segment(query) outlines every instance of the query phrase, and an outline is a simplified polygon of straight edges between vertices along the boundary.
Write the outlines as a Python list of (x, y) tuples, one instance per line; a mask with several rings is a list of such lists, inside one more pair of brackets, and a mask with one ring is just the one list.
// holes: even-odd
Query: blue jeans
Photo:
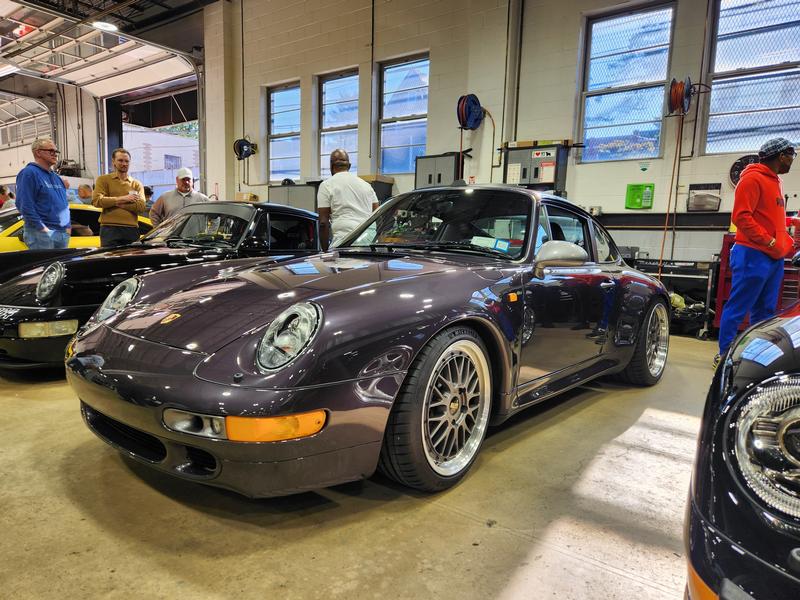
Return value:
[(67, 248), (71, 236), (66, 231), (52, 230), (48, 232), (44, 232), (35, 228), (25, 226), (24, 229), (23, 240), (30, 250), (57, 249)]
[(774, 317), (784, 270), (784, 259), (773, 259), (759, 250), (737, 244), (731, 249), (730, 264), (732, 272), (732, 285), (730, 297), (724, 305), (720, 322), (719, 341), (720, 355), (724, 354), (737, 335), (739, 326), (749, 311), (751, 325)]

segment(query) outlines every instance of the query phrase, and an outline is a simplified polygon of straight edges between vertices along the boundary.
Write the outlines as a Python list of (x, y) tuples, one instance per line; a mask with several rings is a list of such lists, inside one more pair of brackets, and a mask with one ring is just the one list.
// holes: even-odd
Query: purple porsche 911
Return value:
[(668, 293), (658, 281), (626, 265), (606, 230), (586, 212), (561, 198), (513, 187), (472, 186), (421, 189), (392, 198), (331, 252), (273, 264), (254, 258), (187, 266), (130, 278), (119, 284), (67, 347), (67, 378), (80, 400), (84, 421), (95, 434), (128, 457), (175, 476), (257, 497), (290, 494), (368, 477), (378, 469), (404, 485), (427, 491), (440, 491), (459, 482), (474, 463), (489, 426), (547, 398), (601, 375), (616, 374), (635, 385), (653, 385), (662, 377), (669, 349)]

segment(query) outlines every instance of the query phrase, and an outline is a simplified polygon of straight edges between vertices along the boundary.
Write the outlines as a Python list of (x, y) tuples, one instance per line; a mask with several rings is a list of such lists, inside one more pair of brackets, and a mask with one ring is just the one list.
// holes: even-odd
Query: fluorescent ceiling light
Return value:
[(107, 22), (103, 21), (96, 21), (91, 23), (91, 26), (99, 30), (106, 32), (114, 32), (118, 30), (118, 27), (112, 23)]
[(9, 62), (4, 61), (0, 61), (0, 78), (7, 76), (20, 71), (20, 68), (13, 64)]

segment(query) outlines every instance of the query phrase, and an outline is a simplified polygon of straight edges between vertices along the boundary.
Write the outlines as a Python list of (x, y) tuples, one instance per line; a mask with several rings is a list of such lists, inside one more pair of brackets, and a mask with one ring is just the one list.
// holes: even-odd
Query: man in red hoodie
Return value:
[(749, 311), (751, 323), (756, 323), (774, 316), (783, 274), (783, 259), (792, 248), (794, 242), (786, 230), (785, 202), (779, 175), (788, 173), (795, 156), (795, 148), (786, 138), (775, 138), (766, 142), (759, 151), (760, 164), (747, 165), (736, 188), (732, 219), (737, 228), (735, 242), (730, 255), (730, 264), (732, 272), (732, 288), (721, 317), (719, 337), (719, 353), (714, 360), (715, 369), (736, 336), (740, 324)]

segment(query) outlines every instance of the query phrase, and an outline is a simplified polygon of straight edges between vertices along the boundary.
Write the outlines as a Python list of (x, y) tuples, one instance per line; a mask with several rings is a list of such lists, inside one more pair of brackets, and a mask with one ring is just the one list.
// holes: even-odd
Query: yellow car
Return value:
[[(72, 232), (69, 244), (69, 248), (100, 247), (99, 228), (99, 217), (101, 213), (101, 209), (86, 204), (70, 204), (70, 217), (72, 225)], [(27, 250), (27, 246), (23, 240), (23, 219), (18, 210), (14, 209), (0, 210), (0, 252), (7, 252)], [(140, 236), (152, 230), (151, 220), (140, 215), (138, 219)]]

